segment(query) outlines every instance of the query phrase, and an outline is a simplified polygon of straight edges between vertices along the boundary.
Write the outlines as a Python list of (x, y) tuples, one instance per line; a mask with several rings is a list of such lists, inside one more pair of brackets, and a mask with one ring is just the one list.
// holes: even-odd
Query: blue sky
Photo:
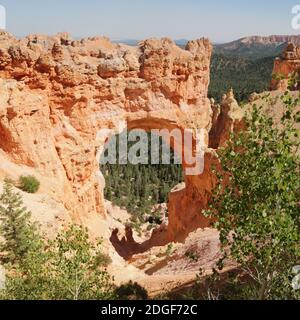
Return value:
[(62, 31), (69, 31), (73, 36), (80, 37), (94, 35), (105, 35), (114, 40), (121, 39), (141, 39), (151, 37), (161, 37), (166, 36), (176, 39), (184, 38), (191, 39), (198, 38), (203, 36), (208, 37), (215, 42), (225, 42), (249, 35), (298, 34), (300, 30), (296, 31), (292, 29), (291, 24), (292, 15), (291, 10), (294, 5), (300, 4), (300, 0), (274, 0), (270, 1), (262, 0), (243, 1), (239, 0), (211, 0), (207, 1), (197, 0), (89, 0), (82, 1), (73, 0), (0, 0), (0, 4), (6, 7), (7, 17), (7, 29), (19, 37), (31, 33), (41, 33), (52, 34)]

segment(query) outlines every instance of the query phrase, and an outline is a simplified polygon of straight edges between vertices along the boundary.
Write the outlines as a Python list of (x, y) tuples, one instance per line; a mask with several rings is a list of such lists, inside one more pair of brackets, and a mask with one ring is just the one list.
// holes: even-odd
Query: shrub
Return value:
[(19, 179), (19, 183), (18, 187), (23, 191), (28, 193), (32, 193), (32, 194), (37, 192), (40, 186), (40, 182), (33, 176), (21, 176)]
[(174, 251), (174, 247), (173, 243), (169, 243), (171, 244), (168, 244), (166, 252), (166, 254), (168, 257), (172, 256), (172, 255)]
[(148, 298), (148, 294), (145, 288), (144, 288), (137, 283), (134, 283), (131, 281), (117, 288), (115, 292), (117, 296), (120, 300), (147, 300)]
[(96, 260), (98, 265), (101, 265), (107, 267), (112, 263), (112, 261), (111, 257), (107, 254), (100, 252), (97, 255)]
[(187, 251), (185, 254), (185, 256), (189, 259), (194, 262), (198, 262), (199, 258), (199, 255), (198, 257), (197, 253), (191, 251)]

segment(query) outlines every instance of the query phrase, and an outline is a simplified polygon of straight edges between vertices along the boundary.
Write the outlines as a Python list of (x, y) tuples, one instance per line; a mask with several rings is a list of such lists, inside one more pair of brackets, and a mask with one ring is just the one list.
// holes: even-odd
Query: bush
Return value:
[(19, 183), (18, 187), (23, 191), (29, 193), (35, 193), (39, 190), (40, 184), (40, 182), (33, 176), (21, 176), (19, 179)]
[(112, 260), (109, 255), (101, 252), (100, 251), (97, 255), (96, 260), (98, 265), (101, 265), (107, 267), (112, 263)]
[(147, 300), (148, 298), (148, 294), (145, 288), (144, 288), (137, 283), (134, 283), (131, 281), (117, 288), (115, 292), (117, 296), (120, 300)]

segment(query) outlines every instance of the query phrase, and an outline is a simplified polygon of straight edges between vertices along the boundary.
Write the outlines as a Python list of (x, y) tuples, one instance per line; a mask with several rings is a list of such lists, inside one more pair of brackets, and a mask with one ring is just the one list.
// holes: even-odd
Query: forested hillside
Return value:
[[(151, 165), (151, 153), (149, 148), (148, 152), (149, 160), (149, 164), (141, 164), (135, 165), (130, 163), (123, 165), (118, 164), (120, 156), (117, 151), (117, 164), (109, 164), (101, 165), (101, 170), (103, 173), (106, 181), (105, 196), (106, 199), (121, 207), (126, 209), (132, 216), (132, 221), (136, 228), (150, 216), (159, 219), (161, 213), (153, 211), (154, 205), (168, 202), (168, 195), (171, 189), (179, 183), (183, 181), (182, 165), (174, 164), (174, 153), (171, 149), (171, 164), (165, 164)], [(161, 158), (164, 142), (160, 138), (160, 156)], [(128, 142), (128, 150), (135, 142)], [(149, 141), (148, 145), (151, 145), (151, 136), (149, 133), (148, 137)], [(117, 147), (119, 140), (119, 136), (117, 136)]]
[(235, 41), (235, 42), (224, 44), (218, 45), (214, 45), (214, 50), (215, 54), (220, 54), (228, 56), (244, 58), (259, 59), (267, 57), (277, 56), (281, 54), (284, 50), (286, 46), (286, 43), (277, 43), (279, 42), (264, 44), (266, 43), (253, 43), (249, 42)]
[(231, 88), (233, 88), (237, 101), (245, 101), (252, 92), (261, 92), (267, 90), (270, 83), (274, 60), (274, 57), (268, 57), (256, 59), (248, 58), (219, 54), (213, 54), (211, 65), (211, 80), (209, 90), (209, 96), (215, 98), (218, 102), (223, 94), (227, 92)]

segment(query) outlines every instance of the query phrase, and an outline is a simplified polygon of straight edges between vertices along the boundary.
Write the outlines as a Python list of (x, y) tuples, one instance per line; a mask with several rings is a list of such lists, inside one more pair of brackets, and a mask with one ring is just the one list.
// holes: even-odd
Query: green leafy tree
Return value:
[(51, 295), (53, 283), (51, 277), (53, 276), (50, 271), (48, 261), (48, 256), (41, 246), (38, 250), (29, 252), (20, 262), (20, 263), (13, 266), (9, 265), (6, 266), (6, 274), (5, 289), (0, 291), (0, 300), (50, 300), (53, 296)]
[(13, 185), (6, 180), (3, 192), (0, 197), (0, 213), (1, 223), (0, 228), (2, 240), (0, 248), (1, 262), (6, 268), (6, 288), (0, 292), (0, 298), (14, 300), (28, 299), (33, 300), (70, 299), (74, 300), (81, 299), (104, 299), (113, 298), (113, 282), (105, 268), (111, 261), (109, 257), (102, 252), (100, 242), (95, 244), (89, 240), (87, 230), (80, 227), (72, 225), (65, 231), (59, 234), (55, 240), (49, 241), (43, 241), (37, 230), (36, 225), (30, 221), (31, 213), (25, 208), (20, 194), (13, 191)]
[(300, 102), (300, 98), (294, 99), (286, 92), (281, 98), (285, 108), (280, 124), (275, 125), (274, 120), (263, 111), (263, 107), (254, 106), (245, 119), (245, 129), (239, 133), (233, 134), (226, 147), (218, 151), (223, 172), (218, 175), (219, 183), (213, 196), (210, 210), (206, 213), (217, 221), (215, 225), (220, 232), (220, 236), (223, 252), (223, 257), (218, 264), (222, 270), (225, 258), (232, 258), (251, 279), (246, 286), (247, 298), (260, 299), (286, 299), (299, 297), (299, 292), (293, 291), (291, 285), (291, 273), (293, 266), (299, 262), (300, 247), (299, 243), (300, 231), (300, 207), (299, 144), (299, 133), (295, 126), (299, 118), (299, 112), (294, 111)]
[(6, 289), (0, 293), (0, 298), (4, 299), (17, 300), (93, 300), (110, 299), (114, 298), (114, 286), (111, 278), (104, 267), (109, 263), (108, 258), (104, 259), (104, 255), (101, 249), (101, 243), (95, 244), (89, 240), (87, 231), (81, 227), (72, 225), (68, 229), (60, 233), (55, 240), (45, 242), (43, 248), (37, 251), (31, 251), (16, 267), (8, 270), (6, 282)]
[(104, 266), (109, 262), (103, 259), (103, 253), (101, 247), (101, 241), (95, 244), (90, 241), (87, 230), (78, 226), (71, 225), (65, 232), (60, 233), (54, 241), (49, 243), (50, 251), (50, 258), (49, 262), (51, 267), (51, 272), (53, 276), (52, 294), (54, 299), (79, 300), (97, 300), (113, 298), (113, 287), (111, 279)]

